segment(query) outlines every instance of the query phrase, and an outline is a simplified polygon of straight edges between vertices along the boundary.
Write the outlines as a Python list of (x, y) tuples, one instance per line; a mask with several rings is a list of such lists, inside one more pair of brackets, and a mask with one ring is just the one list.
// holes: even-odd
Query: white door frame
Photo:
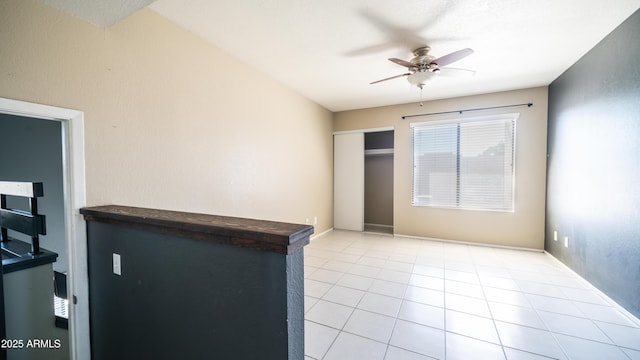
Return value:
[(91, 357), (90, 352), (87, 255), (86, 224), (78, 210), (86, 205), (85, 177), (84, 134), (84, 114), (80, 111), (2, 98), (0, 98), (0, 113), (57, 121), (61, 122), (62, 127), (63, 173), (63, 186), (65, 221), (65, 229), (68, 258), (68, 290), (70, 319), (69, 324), (69, 350), (72, 360), (87, 359)]

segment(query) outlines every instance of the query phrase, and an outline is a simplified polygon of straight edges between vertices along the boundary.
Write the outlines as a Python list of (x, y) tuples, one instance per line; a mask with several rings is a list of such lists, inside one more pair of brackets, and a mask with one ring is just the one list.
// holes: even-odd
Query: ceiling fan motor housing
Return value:
[(430, 50), (430, 46), (426, 46), (415, 49), (413, 52), (414, 57), (409, 61), (417, 66), (420, 69), (425, 67), (429, 67), (435, 59), (435, 57), (428, 54)]

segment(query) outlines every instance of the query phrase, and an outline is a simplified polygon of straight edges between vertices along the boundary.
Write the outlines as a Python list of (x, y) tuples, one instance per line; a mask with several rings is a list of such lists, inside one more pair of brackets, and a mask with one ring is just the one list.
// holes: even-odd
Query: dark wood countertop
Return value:
[(164, 233), (248, 248), (263, 251), (274, 252), (282, 254), (290, 254), (296, 252), (309, 242), (309, 237), (314, 231), (313, 226), (251, 219), (154, 209), (113, 205), (89, 207), (80, 209), (86, 220), (133, 226), (156, 232)]

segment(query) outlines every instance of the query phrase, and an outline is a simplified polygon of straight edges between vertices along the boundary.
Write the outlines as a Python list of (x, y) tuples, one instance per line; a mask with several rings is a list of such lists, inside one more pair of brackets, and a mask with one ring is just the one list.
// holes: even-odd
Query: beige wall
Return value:
[[(543, 248), (546, 138), (547, 87), (427, 102), (423, 108), (410, 104), (334, 113), (323, 108), (166, 20), (150, 10), (143, 10), (110, 28), (101, 29), (32, 0), (0, 0), (0, 97), (82, 110), (85, 114), (87, 197), (89, 206), (111, 203), (297, 222), (318, 217), (317, 234), (332, 227), (332, 131), (394, 126), (396, 147), (394, 158), (394, 231), (400, 234), (535, 248)], [(505, 110), (519, 112), (516, 169), (516, 212), (496, 213), (420, 208), (410, 206), (411, 180), (411, 134), (408, 120), (401, 120), (402, 115), (509, 104), (533, 101), (534, 107)]]
[[(544, 248), (544, 227), (546, 162), (547, 87), (426, 102), (422, 108), (415, 104), (410, 104), (341, 112), (334, 114), (334, 131), (341, 131), (391, 126), (395, 128), (394, 178), (394, 232), (398, 234), (452, 240), (487, 243), (499, 245), (540, 249)], [(506, 112), (519, 112), (516, 140), (515, 209), (514, 213), (471, 211), (417, 207), (411, 206), (412, 166), (411, 133), (409, 123), (447, 118), (467, 117)], [(402, 120), (400, 116), (407, 115), (524, 103), (532, 102), (535, 106), (483, 111), (415, 118)]]
[(332, 227), (332, 113), (166, 20), (150, 10), (143, 10), (108, 29), (101, 29), (33, 0), (0, 0), (0, 97), (81, 110), (85, 116), (86, 172), (88, 205), (117, 204), (210, 213), (302, 223), (317, 216), (316, 234)]

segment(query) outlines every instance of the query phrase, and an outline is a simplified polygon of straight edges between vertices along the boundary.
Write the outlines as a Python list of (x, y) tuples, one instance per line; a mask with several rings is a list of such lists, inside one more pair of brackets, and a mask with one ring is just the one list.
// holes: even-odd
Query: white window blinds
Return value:
[(411, 124), (413, 135), (413, 188), (412, 205), (417, 206), (442, 207), (481, 210), (514, 211), (514, 176), (515, 124), (518, 114), (507, 114), (487, 117), (448, 121), (441, 121)]

